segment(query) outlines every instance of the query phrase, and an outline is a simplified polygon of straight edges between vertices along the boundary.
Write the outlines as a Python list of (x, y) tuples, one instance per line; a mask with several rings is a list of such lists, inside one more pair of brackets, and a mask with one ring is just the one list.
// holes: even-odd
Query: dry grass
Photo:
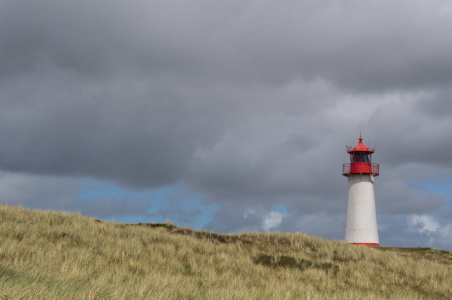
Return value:
[(236, 235), (221, 235), (175, 227), (170, 224), (155, 224), (127, 225), (110, 222), (102, 222), (76, 214), (48, 211), (30, 210), (0, 205), (0, 299), (452, 299), (452, 254), (447, 251), (416, 248), (407, 249), (382, 247), (376, 248), (350, 245), (339, 241), (329, 241), (299, 233), (291, 234), (267, 233), (244, 233)]

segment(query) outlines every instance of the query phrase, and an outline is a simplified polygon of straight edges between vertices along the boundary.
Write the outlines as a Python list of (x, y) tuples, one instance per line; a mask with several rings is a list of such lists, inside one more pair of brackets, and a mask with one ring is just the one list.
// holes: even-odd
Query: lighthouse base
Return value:
[(379, 242), (376, 215), (374, 191), (373, 183), (374, 179), (371, 174), (350, 174), (348, 177), (349, 187), (347, 211), (345, 235), (345, 239), (348, 243), (372, 246), (378, 246)]
[(349, 243), (352, 244), (357, 245), (372, 246), (379, 246), (379, 244), (377, 243)]

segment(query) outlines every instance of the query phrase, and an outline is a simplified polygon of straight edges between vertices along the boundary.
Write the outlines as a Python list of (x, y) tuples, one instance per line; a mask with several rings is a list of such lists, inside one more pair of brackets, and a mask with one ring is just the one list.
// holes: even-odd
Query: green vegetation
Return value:
[(235, 235), (223, 235), (177, 227), (170, 224), (120, 224), (83, 217), (79, 214), (33, 210), (0, 205), (0, 299), (351, 299), (452, 299), (452, 252), (427, 248), (401, 248), (356, 246), (338, 241), (329, 241), (299, 233), (291, 234), (267, 233), (243, 233)]

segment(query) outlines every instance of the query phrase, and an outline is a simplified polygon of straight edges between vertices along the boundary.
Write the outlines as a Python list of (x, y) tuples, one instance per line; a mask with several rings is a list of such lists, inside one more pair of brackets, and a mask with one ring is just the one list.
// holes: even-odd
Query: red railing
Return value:
[(342, 174), (345, 176), (350, 174), (350, 165), (352, 164), (348, 163), (345, 163), (347, 164), (343, 164), (343, 169)]
[(379, 174), (379, 164), (375, 163), (373, 163), (371, 164), (372, 168), (372, 173), (374, 176), (378, 176)]
[(379, 164), (375, 163), (347, 163), (343, 165), (343, 169), (342, 173), (344, 176), (348, 176), (351, 174), (373, 174), (374, 176), (378, 176), (379, 174)]

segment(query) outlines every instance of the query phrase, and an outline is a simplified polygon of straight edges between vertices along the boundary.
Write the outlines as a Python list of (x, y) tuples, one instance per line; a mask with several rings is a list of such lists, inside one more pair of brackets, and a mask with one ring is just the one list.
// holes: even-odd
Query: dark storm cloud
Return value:
[[(3, 136), (3, 144), (9, 144), (1, 152), (3, 160), (1, 164), (3, 169), (14, 171), (27, 171), (35, 173), (45, 172), (50, 174), (79, 175), (91, 174), (97, 176), (111, 176), (111, 178), (127, 181), (128, 176), (139, 183), (143, 184), (140, 180), (152, 184), (160, 180), (164, 182), (175, 178), (174, 172), (181, 174), (179, 169), (184, 167), (183, 161), (188, 149), (184, 149), (178, 146), (173, 138), (178, 137), (172, 122), (166, 121), (164, 116), (151, 116), (142, 114), (144, 109), (132, 103), (122, 105), (113, 101), (107, 102), (104, 110), (99, 107), (99, 101), (93, 105), (87, 100), (84, 107), (71, 104), (67, 105), (54, 103), (31, 103), (29, 108), (22, 109), (19, 116), (14, 116), (14, 111), (4, 109), (2, 123), (5, 132)], [(172, 149), (174, 157), (173, 164), (164, 163), (168, 148)], [(148, 128), (142, 128), (139, 120), (145, 117), (152, 118), (148, 123)], [(136, 110), (135, 118), (127, 120), (126, 114), (130, 116), (131, 110)], [(160, 127), (167, 125), (167, 135), (159, 133)], [(143, 161), (136, 161), (138, 157), (149, 157), (153, 158)], [(20, 119), (14, 122), (8, 123), (13, 118)], [(184, 137), (180, 136), (179, 141), (184, 142)], [(63, 95), (70, 98), (74, 95)], [(80, 99), (74, 99), (78, 104)]]
[[(203, 204), (219, 203), (221, 207), (208, 227), (222, 231), (261, 228), (280, 222), (281, 230), (293, 229), (334, 238), (338, 233), (327, 228), (338, 228), (346, 207), (347, 181), (341, 174), (341, 165), (349, 160), (343, 143), (356, 143), (361, 130), (365, 141), (380, 142), (373, 160), (381, 165), (381, 175), (375, 182), (378, 209), (390, 215), (405, 213), (421, 214), (439, 209), (444, 203), (441, 194), (423, 194), (407, 181), (435, 180), (450, 173), (452, 131), (450, 102), (452, 75), (452, 40), (448, 38), (452, 22), (452, 6), (440, 1), (419, 2), (403, 1), (318, 1), (314, 2), (230, 1), (220, 3), (208, 1), (55, 1), (1, 1), (0, 10), (0, 170), (14, 173), (107, 180), (136, 189), (145, 189), (185, 182), (193, 191), (204, 195)], [(119, 199), (107, 213), (146, 210), (146, 206), (134, 205)], [(271, 206), (282, 203), (298, 214), (283, 216), (271, 213)], [(249, 209), (260, 211), (242, 218)], [(306, 229), (309, 223), (316, 224), (314, 229)], [(76, 188), (66, 186), (69, 194)]]
[(204, 82), (208, 79), (225, 80), (238, 84), (260, 82), (267, 84), (282, 84), (297, 78), (309, 80), (321, 77), (352, 90), (429, 86), (448, 82), (452, 75), (452, 61), (448, 51), (452, 45), (447, 32), (452, 22), (446, 5), (441, 3), (414, 3), (402, 1), (362, 2), (349, 1), (341, 3), (331, 2), (302, 3), (289, 1), (284, 3), (243, 1), (229, 1), (225, 3), (213, 3), (198, 1), (189, 4), (183, 1), (136, 1), (132, 4), (118, 1), (59, 1), (2, 1), (1, 19), (2, 32), (1, 47), (3, 77), (20, 72), (33, 71), (42, 64), (49, 64), (59, 69), (74, 71), (84, 75), (107, 76), (118, 72), (146, 76), (167, 73), (185, 74)]

